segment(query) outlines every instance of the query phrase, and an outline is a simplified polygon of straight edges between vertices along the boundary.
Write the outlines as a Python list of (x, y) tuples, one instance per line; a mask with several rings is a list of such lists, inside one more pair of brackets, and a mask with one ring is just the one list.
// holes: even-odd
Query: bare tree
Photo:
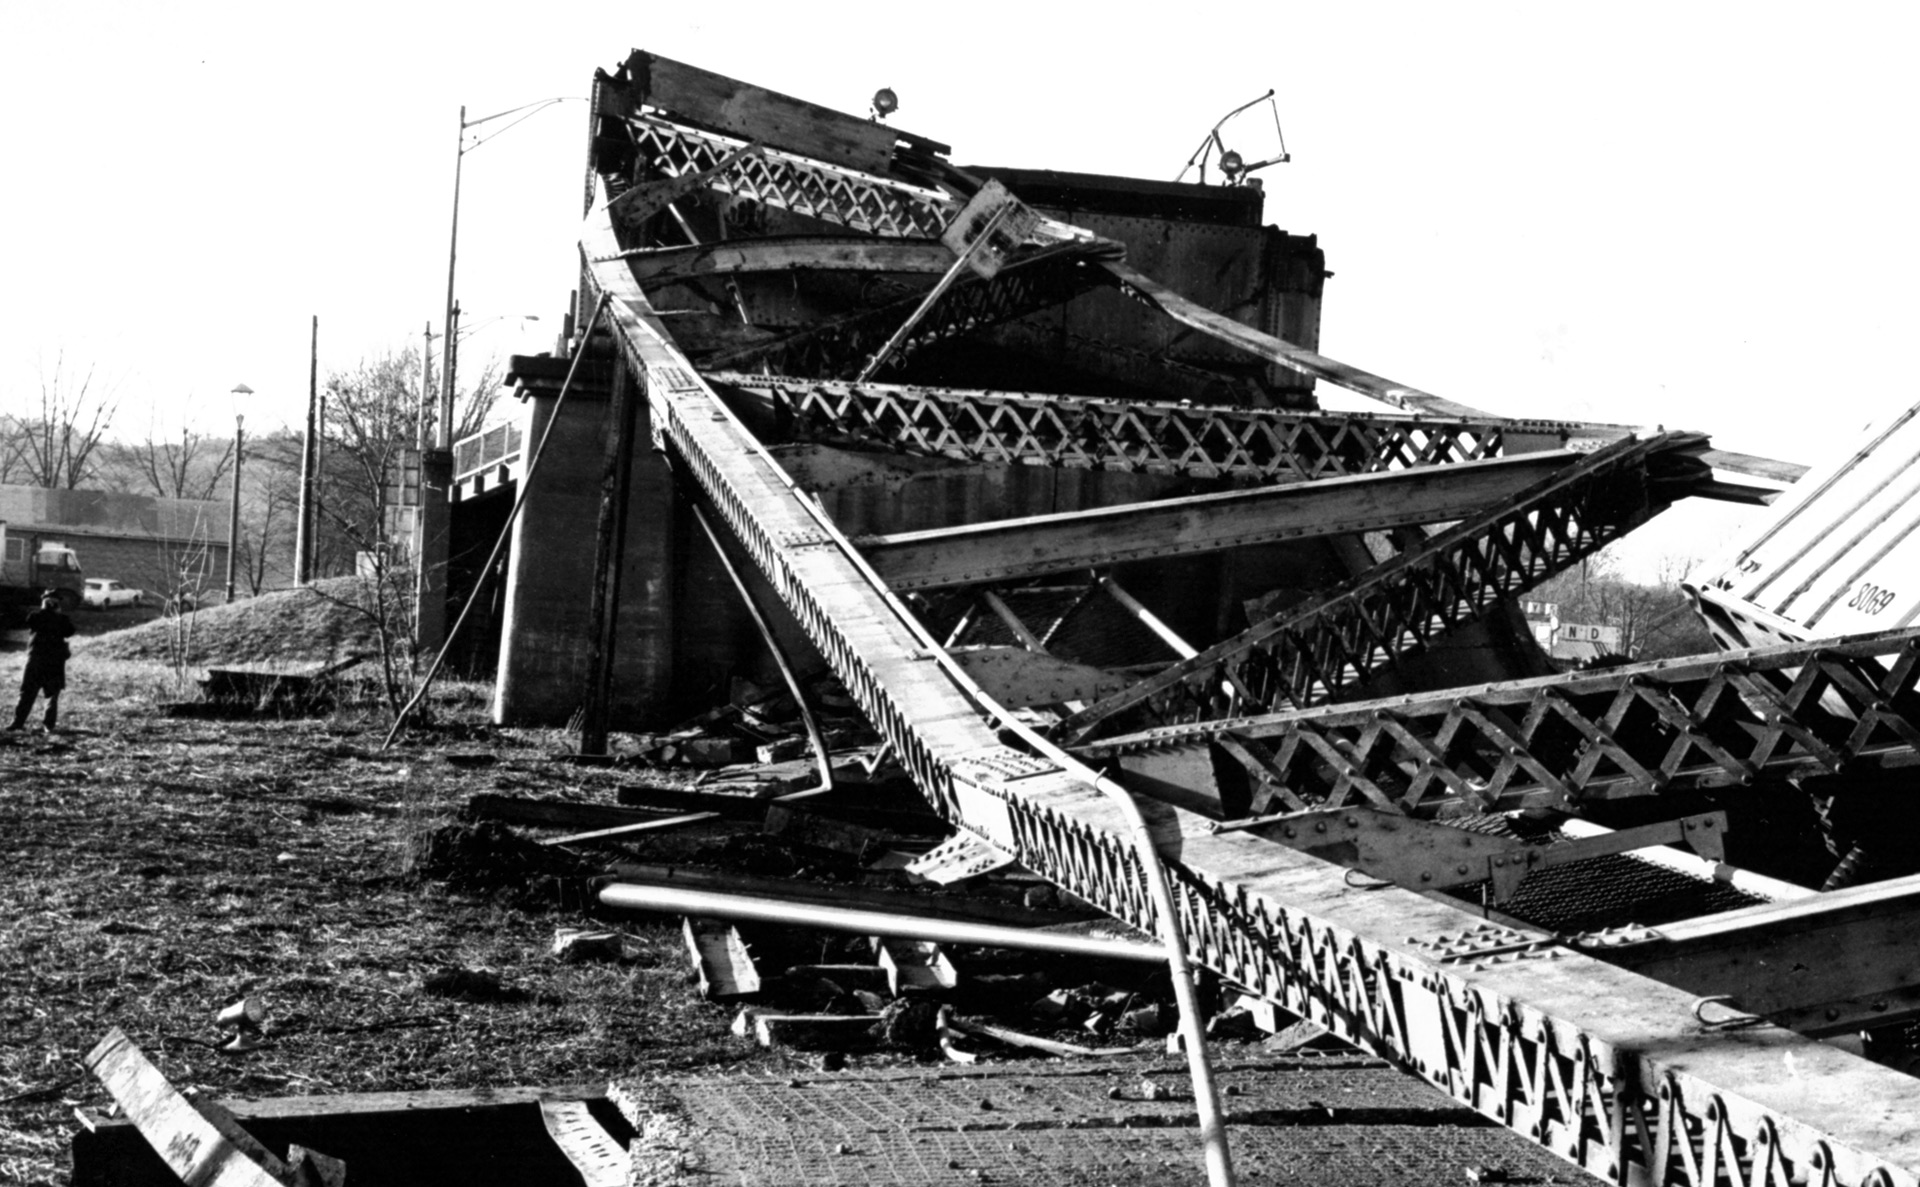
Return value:
[(478, 432), (484, 427), (496, 404), (502, 390), (503, 368), (497, 359), (490, 359), (482, 366), (478, 378), (462, 392), (456, 392), (455, 429), (452, 440), (457, 441)]
[(28, 415), (13, 417), (6, 445), (11, 455), (1, 465), (14, 476), (25, 478), (29, 484), (54, 489), (77, 489), (94, 471), (96, 456), (118, 405), (112, 384), (102, 384), (93, 367), (71, 367), (63, 350), (56, 353), (50, 367), (43, 358), (36, 409)]
[(102, 451), (107, 463), (138, 492), (165, 498), (200, 500), (212, 499), (234, 464), (232, 438), (212, 439), (183, 428), (178, 441), (149, 439), (133, 444), (108, 443)]
[(243, 483), (243, 512), (238, 565), (252, 593), (256, 595), (266, 588), (277, 566), (284, 575), (291, 561), (299, 498), (299, 441), (288, 433), (255, 439), (248, 452), (248, 466)]

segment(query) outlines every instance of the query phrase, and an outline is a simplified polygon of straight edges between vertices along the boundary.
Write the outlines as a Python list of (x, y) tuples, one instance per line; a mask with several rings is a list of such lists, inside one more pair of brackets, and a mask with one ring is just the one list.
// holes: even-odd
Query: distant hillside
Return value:
[[(203, 609), (180, 618), (160, 618), (146, 624), (74, 641), (76, 654), (115, 659), (177, 661), (192, 664), (265, 664), (303, 667), (337, 662), (355, 653), (377, 653), (379, 647), (370, 616), (359, 607), (368, 593), (367, 583), (355, 578), (338, 578), (315, 582), (308, 588), (272, 592), (226, 605)], [(186, 655), (176, 655), (175, 639), (185, 645)]]

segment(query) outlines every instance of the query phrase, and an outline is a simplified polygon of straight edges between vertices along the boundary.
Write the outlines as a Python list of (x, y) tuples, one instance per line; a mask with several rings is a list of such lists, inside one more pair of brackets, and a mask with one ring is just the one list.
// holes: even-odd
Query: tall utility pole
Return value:
[[(236, 598), (236, 570), (239, 547), (244, 414), (236, 414), (232, 492), (225, 584), (225, 602), (231, 604)], [(242, 384), (233, 389), (235, 395), (252, 395), (251, 389)]]
[(312, 558), (314, 551), (314, 529), (317, 523), (313, 497), (317, 466), (317, 420), (318, 396), (317, 373), (317, 315), (312, 316), (312, 344), (310, 350), (310, 385), (305, 436), (303, 444), (299, 502), (297, 516), (294, 567), (294, 582), (297, 587), (307, 585), (311, 578)]
[(435, 435), (435, 449), (451, 449), (451, 416), (453, 399), (455, 296), (455, 273), (457, 253), (459, 206), (462, 170), (466, 150), (465, 138), (467, 129), (466, 108), (463, 104), (460, 109), (450, 238), (448, 278), (443, 327), (445, 331), (439, 423)]

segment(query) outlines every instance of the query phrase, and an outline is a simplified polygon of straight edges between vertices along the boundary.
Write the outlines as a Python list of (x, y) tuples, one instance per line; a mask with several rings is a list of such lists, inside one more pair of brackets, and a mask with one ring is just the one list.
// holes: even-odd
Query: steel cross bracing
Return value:
[(1643, 523), (1667, 504), (1653, 482), (1653, 467), (1686, 439), (1672, 433), (1645, 440), (1620, 440), (1475, 518), (1468, 519), (1333, 591), (1286, 610), (1066, 718), (1057, 734), (1084, 742), (1101, 723), (1126, 710), (1141, 709), (1158, 724), (1229, 717), (1280, 707), (1320, 704), (1443, 632), (1479, 617), (1505, 597), (1535, 585)]
[[(880, 236), (937, 238), (960, 206), (943, 192), (878, 177), (768, 148), (740, 158), (707, 182), (710, 189)], [(638, 115), (626, 120), (639, 155), (653, 170), (670, 177), (714, 170), (750, 146), (747, 141), (690, 127), (654, 116)]]
[[(1692, 1016), (1690, 995), (1528, 936), (1489, 935), (1470, 913), (1394, 887), (1366, 892), (1346, 885), (1344, 869), (1240, 833), (1214, 834), (1196, 814), (1155, 807), (1193, 958), (1425, 1078), (1462, 1101), (1599, 1175), (1618, 1182), (1767, 1185), (1819, 1183), (1920, 1187), (1920, 1127), (1905, 1100), (1910, 1079), (1770, 1025), (1710, 1032)], [(620, 352), (643, 378), (657, 435), (691, 474), (933, 803), (954, 822), (1123, 920), (1151, 929), (1150, 906), (1118, 806), (1094, 787), (1095, 774), (1064, 755), (1023, 753), (999, 742), (996, 725), (1005, 719), (872, 576), (830, 521), (799, 493), (681, 355), (623, 264), (594, 266), (591, 280), (612, 298), (610, 314)], [(589, 259), (614, 245), (610, 221), (589, 220)]]
[(1920, 764), (1920, 630), (1905, 630), (1809, 645), (1796, 644), (1637, 665), (1604, 672), (1558, 676), (1153, 730), (1097, 743), (1082, 752), (1091, 759), (1119, 761), (1132, 771), (1196, 770), (1195, 755), (1227, 756), (1242, 770), (1252, 793), (1251, 814), (1360, 805), (1421, 815), (1455, 807), (1493, 811), (1768, 781)]
[(1397, 414), (1313, 413), (1177, 402), (1071, 397), (718, 372), (709, 369), (709, 380), (775, 405), (800, 440), (853, 440), (886, 445), (907, 452), (980, 461), (1289, 482), (1508, 456), (1519, 439), (1532, 448), (1576, 442), (1589, 447), (1625, 435), (1624, 429), (1491, 417), (1464, 419)]

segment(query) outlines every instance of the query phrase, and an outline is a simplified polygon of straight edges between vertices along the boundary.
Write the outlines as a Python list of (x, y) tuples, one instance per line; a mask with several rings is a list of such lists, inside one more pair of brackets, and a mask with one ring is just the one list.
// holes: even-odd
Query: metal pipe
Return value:
[(1102, 588), (1139, 622), (1164, 643), (1182, 660), (1192, 659), (1200, 653), (1196, 649), (1129, 592), (1119, 585), (1110, 575), (1102, 580)]
[(586, 342), (610, 301), (610, 296), (602, 294), (581, 336), (581, 347), (576, 351), (539, 440), (528, 458), (514, 502), (491, 551), (457, 619), (447, 634), (414, 695), (400, 711), (380, 747), (382, 751), (390, 748), (406, 720), (425, 698), (452, 645), (471, 613), (490, 574), (504, 551), (514, 524), (527, 499), (532, 479), (586, 353)]
[(1166, 957), (1158, 945), (1007, 926), (897, 915), (884, 912), (798, 903), (787, 900), (633, 883), (612, 883), (602, 888), (598, 898), (603, 905), (614, 908), (736, 920), (746, 920), (861, 934), (905, 938), (941, 943), (1047, 952), (1085, 957), (1159, 963)]

